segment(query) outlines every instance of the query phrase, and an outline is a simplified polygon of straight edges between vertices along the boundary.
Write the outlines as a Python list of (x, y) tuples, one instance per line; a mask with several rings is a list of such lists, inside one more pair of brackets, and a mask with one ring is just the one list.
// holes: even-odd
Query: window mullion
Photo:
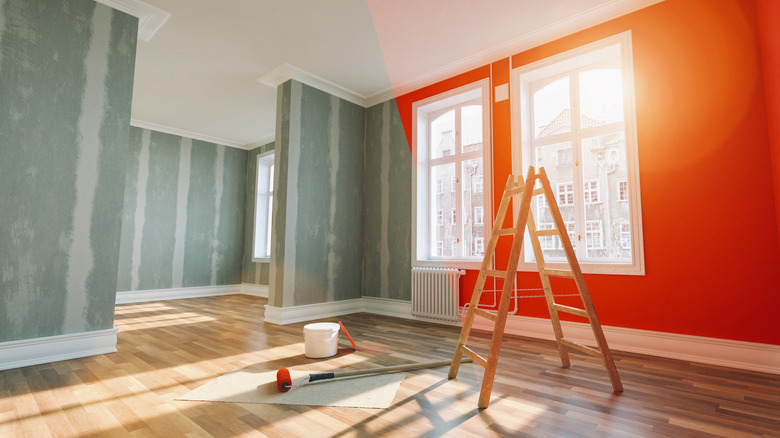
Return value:
[(581, 122), (579, 95), (579, 84), (577, 71), (570, 72), (570, 94), (572, 112), (571, 121), (572, 128), (571, 130), (572, 154), (575, 161), (574, 168), (573, 182), (575, 205), (574, 211), (575, 221), (575, 230), (576, 252), (578, 260), (585, 260), (587, 257), (587, 241), (585, 231), (585, 209), (583, 179), (584, 179)]
[(456, 132), (455, 151), (456, 160), (455, 169), (455, 175), (458, 182), (456, 185), (456, 224), (454, 224), (455, 230), (456, 247), (458, 252), (454, 257), (459, 258), (464, 257), (462, 231), (464, 221), (462, 192), (463, 194), (463, 183), (461, 170), (463, 157), (462, 154), (462, 137), (461, 114), (461, 106), (458, 106), (455, 111), (455, 128)]

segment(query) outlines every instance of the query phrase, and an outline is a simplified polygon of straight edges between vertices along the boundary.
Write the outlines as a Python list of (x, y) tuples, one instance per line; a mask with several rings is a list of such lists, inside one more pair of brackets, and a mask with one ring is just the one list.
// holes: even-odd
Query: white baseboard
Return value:
[(259, 297), (268, 298), (269, 294), (269, 285), (262, 285), (250, 283), (241, 283), (241, 292), (246, 295), (258, 296)]
[(361, 312), (363, 299), (354, 299), (297, 306), (279, 307), (268, 305), (265, 306), (265, 316), (264, 321), (272, 324), (283, 325), (292, 323), (308, 321), (342, 315)]
[(406, 319), (410, 319), (450, 325), (452, 323), (436, 320), (416, 317), (411, 314), (411, 302), (407, 301), (370, 297), (363, 297), (358, 299), (285, 307), (265, 306), (265, 321), (271, 323), (279, 325), (308, 321), (353, 313), (364, 312)]
[(110, 329), (13, 341), (0, 343), (0, 370), (4, 370), (85, 357), (116, 352), (117, 334), (118, 329), (115, 327)]
[(116, 297), (116, 304), (123, 304), (155, 301), (179, 299), (203, 297), (236, 294), (242, 293), (243, 285), (237, 284), (235, 285), (207, 286), (199, 287), (175, 288), (150, 290), (117, 292)]
[[(669, 358), (776, 374), (780, 374), (780, 346), (686, 335), (604, 326), (603, 330), (611, 350)], [(347, 314), (362, 312), (449, 325), (448, 322), (425, 319), (411, 315), (411, 303), (407, 301), (368, 297), (355, 299), (298, 306), (285, 307), (265, 306), (265, 322), (281, 325), (309, 321)], [(243, 283), (238, 285), (128, 292), (118, 292), (116, 304), (242, 293), (255, 296), (268, 297), (268, 286)], [(555, 340), (550, 319), (519, 316), (509, 316), (505, 333), (547, 340)], [(589, 324), (563, 321), (562, 326), (565, 336), (571, 340), (589, 345), (596, 345)], [(476, 318), (474, 325), (475, 330), (492, 331), (492, 323), (482, 318)], [(0, 359), (1, 366), (5, 359)]]
[[(747, 342), (616, 327), (602, 326), (605, 337), (611, 350), (656, 356), (776, 374), (780, 374), (780, 346)], [(550, 319), (519, 316), (508, 316), (505, 333), (549, 340), (555, 340)], [(561, 323), (564, 336), (571, 340), (587, 345), (596, 346), (595, 340), (589, 324), (563, 321)], [(473, 327), (478, 330), (492, 331), (493, 323), (483, 318), (476, 318)]]

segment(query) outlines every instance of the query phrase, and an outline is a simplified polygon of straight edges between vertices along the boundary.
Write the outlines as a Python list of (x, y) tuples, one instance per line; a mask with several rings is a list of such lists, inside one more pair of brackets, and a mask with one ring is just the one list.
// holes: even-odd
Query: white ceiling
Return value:
[[(138, 42), (132, 110), (133, 125), (239, 147), (249, 148), (274, 140), (277, 89), (257, 81), (262, 77), (267, 81), (276, 73), (293, 70), (312, 79), (300, 79), (366, 106), (411, 90), (641, 8), (662, 0), (493, 0), (482, 2), (467, 0), (146, 0), (99, 0), (141, 17), (141, 36)], [(151, 8), (152, 12), (138, 12), (137, 4)], [(166, 21), (164, 11), (171, 15)]]

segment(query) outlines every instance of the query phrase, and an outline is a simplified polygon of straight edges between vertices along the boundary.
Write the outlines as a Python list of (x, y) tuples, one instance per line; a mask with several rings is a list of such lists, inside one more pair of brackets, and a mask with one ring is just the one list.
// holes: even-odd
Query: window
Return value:
[(271, 151), (257, 156), (257, 170), (254, 237), (253, 254), (254, 261), (270, 261), (271, 247), (272, 225), (273, 188), (274, 168), (274, 153)]
[(593, 204), (599, 202), (599, 180), (591, 180), (589, 181), (585, 181), (584, 190), (584, 198), (586, 204)]
[(566, 206), (574, 204), (574, 187), (573, 183), (557, 183), (557, 201), (560, 206)]
[[(526, 173), (528, 166), (544, 167), (552, 186), (578, 260), (584, 272), (643, 275), (644, 270), (637, 148), (630, 31), (619, 35), (515, 69), (512, 74), (513, 174)], [(547, 244), (543, 252), (546, 264), (562, 267), (566, 260), (564, 252)], [(539, 203), (533, 204), (537, 226), (552, 222), (551, 212)], [(520, 269), (535, 270), (536, 265), (530, 245), (526, 245)]]
[[(479, 267), (483, 255), (476, 242), (490, 232), (484, 218), (477, 218), (477, 211), (491, 211), (490, 193), (486, 193), (484, 181), (490, 181), (489, 91), (487, 79), (417, 102), (413, 103), (413, 135), (416, 169), (413, 175), (413, 262), (423, 265), (441, 260), (454, 260), (464, 268)], [(444, 253), (438, 249), (438, 241), (454, 242), (453, 251)], [(452, 216), (447, 221), (437, 220), (438, 211), (445, 211)], [(443, 192), (442, 181), (450, 182), (451, 191)]]
[(622, 249), (630, 249), (631, 245), (630, 224), (627, 222), (622, 222), (618, 225), (620, 225), (620, 245)]
[[(540, 240), (540, 245), (542, 249), (554, 249), (561, 244), (559, 242), (556, 246), (556, 243), (559, 239), (554, 236), (541, 236), (539, 240)], [(554, 223), (540, 223), (537, 229), (540, 230), (550, 230), (554, 229)]]
[(440, 256), (443, 256), (443, 241), (437, 241), (436, 246), (436, 254)]
[(443, 210), (439, 209), (437, 213), (437, 224), (438, 226), (442, 226), (444, 223), (444, 217)]
[(572, 162), (572, 148), (564, 148), (557, 151), (557, 166), (571, 166)]
[(594, 250), (603, 249), (602, 225), (602, 221), (598, 220), (590, 220), (586, 222), (586, 247), (589, 251)]
[(475, 253), (484, 255), (484, 238), (479, 237), (474, 239), (474, 244), (475, 246), (474, 251)]
[(484, 210), (482, 206), (476, 206), (474, 216), (475, 220), (475, 224), (479, 225), (483, 225), (484, 223)]
[(628, 201), (628, 182), (625, 180), (621, 181), (619, 181), (618, 198), (619, 201)]

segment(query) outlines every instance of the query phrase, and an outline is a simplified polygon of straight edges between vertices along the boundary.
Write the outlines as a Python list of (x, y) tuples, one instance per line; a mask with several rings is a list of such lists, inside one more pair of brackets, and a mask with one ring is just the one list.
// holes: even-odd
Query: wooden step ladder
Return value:
[[(569, 237), (548, 178), (543, 167), (537, 172), (530, 166), (524, 183), (521, 176), (510, 175), (507, 182), (474, 290), (463, 324), (448, 376), (451, 380), (457, 376), (462, 355), (466, 354), (485, 369), (478, 405), (481, 410), (488, 407), (515, 279), (525, 231), (527, 226), (532, 245), (560, 356), (563, 367), (570, 367), (570, 362), (567, 349), (573, 349), (599, 357), (603, 360), (614, 391), (619, 392), (624, 390), (585, 283)], [(558, 312), (564, 312), (588, 319), (595, 337), (597, 349), (567, 339), (563, 335)], [(487, 359), (482, 357), (466, 345), (476, 315), (495, 322)], [(583, 304), (583, 309), (556, 304), (549, 277), (561, 277), (571, 279), (575, 282)], [(543, 252), (539, 239), (543, 236), (557, 236), (560, 240), (568, 262), (569, 270), (549, 269), (545, 265)], [(497, 311), (489, 311), (478, 307), (485, 282), (488, 277), (504, 280)], [(554, 229), (537, 230), (531, 209), (531, 202), (534, 196), (543, 195), (554, 220)], [(498, 240), (503, 236), (511, 236), (513, 240), (506, 271), (491, 269)], [(502, 228), (511, 200), (516, 195), (519, 199), (519, 213), (513, 228)], [(534, 189), (537, 180), (542, 187)]]

